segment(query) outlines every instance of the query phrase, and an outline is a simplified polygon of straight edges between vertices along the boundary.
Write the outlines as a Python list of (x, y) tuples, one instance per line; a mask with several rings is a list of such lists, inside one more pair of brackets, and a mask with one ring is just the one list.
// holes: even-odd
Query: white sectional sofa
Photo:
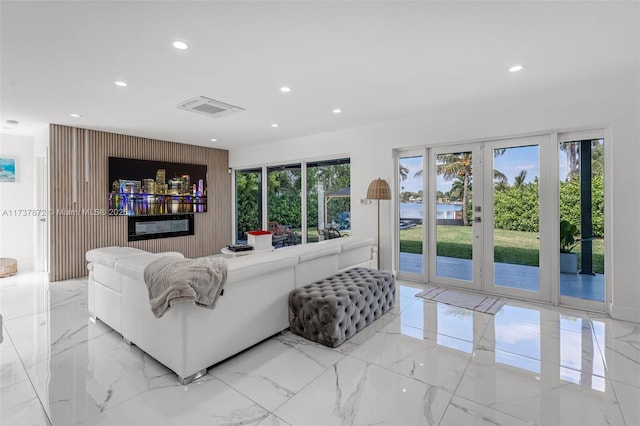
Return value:
[(223, 295), (219, 297), (214, 309), (201, 308), (189, 301), (175, 304), (160, 318), (156, 318), (150, 309), (148, 292), (144, 280), (144, 268), (161, 256), (183, 257), (181, 253), (169, 252), (155, 254), (129, 247), (108, 247), (90, 250), (86, 255), (89, 272), (89, 312), (93, 319), (99, 319), (121, 334), (126, 341), (136, 345), (177, 374), (180, 382), (186, 384), (205, 374), (207, 368), (289, 327), (288, 314), (288, 295), (293, 290), (346, 269), (357, 267), (377, 268), (377, 253), (373, 238), (348, 237), (304, 245), (288, 247), (269, 252), (235, 257), (227, 259), (228, 272)]

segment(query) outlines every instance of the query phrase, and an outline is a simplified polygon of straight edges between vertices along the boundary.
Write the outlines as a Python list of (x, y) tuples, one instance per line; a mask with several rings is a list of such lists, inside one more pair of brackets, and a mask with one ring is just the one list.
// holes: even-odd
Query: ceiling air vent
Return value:
[(228, 104), (209, 98), (202, 96), (200, 96), (181, 103), (177, 106), (180, 110), (181, 109), (205, 115), (211, 117), (220, 117), (244, 110), (245, 109)]

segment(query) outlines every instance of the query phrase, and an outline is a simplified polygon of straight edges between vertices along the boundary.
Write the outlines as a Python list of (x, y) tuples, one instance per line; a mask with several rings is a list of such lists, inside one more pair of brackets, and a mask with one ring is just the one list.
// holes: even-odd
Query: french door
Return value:
[[(481, 219), (474, 219), (481, 214), (482, 206), (482, 144), (471, 144), (452, 147), (437, 147), (429, 150), (429, 226), (431, 238), (429, 240), (429, 282), (458, 286), (481, 291), (482, 257), (482, 241), (483, 232)], [(472, 216), (473, 210), (479, 210), (478, 214)]]
[(548, 276), (551, 246), (548, 234), (551, 222), (551, 200), (547, 199), (549, 174), (540, 161), (550, 148), (548, 136), (534, 136), (428, 149), (428, 229), (429, 241), (427, 278), (429, 282), (530, 299), (550, 301), (551, 294)]

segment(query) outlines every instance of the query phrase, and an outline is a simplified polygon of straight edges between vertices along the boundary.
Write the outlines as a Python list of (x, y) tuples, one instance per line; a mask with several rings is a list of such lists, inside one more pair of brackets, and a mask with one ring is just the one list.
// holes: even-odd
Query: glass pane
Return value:
[(471, 152), (437, 154), (436, 158), (436, 245), (436, 276), (469, 281), (473, 280), (472, 251), (473, 238), (471, 217), (472, 185), (473, 168)]
[(399, 204), (400, 219), (399, 224), (400, 246), (399, 271), (419, 274), (423, 274), (423, 225), (422, 221), (423, 215), (423, 176), (423, 156), (413, 156), (411, 157), (400, 157), (399, 162)]
[[(603, 302), (604, 296), (604, 139), (565, 142), (559, 144), (560, 207), (560, 295)], [(582, 163), (589, 167), (581, 167)]]
[(249, 231), (262, 229), (262, 174), (261, 169), (256, 169), (252, 170), (242, 170), (236, 171), (236, 241), (239, 243), (247, 243), (247, 232)]
[(296, 244), (300, 242), (301, 220), (302, 211), (301, 206), (301, 164), (295, 164), (293, 165), (287, 165), (271, 167), (267, 168), (268, 212), (268, 228), (273, 234), (273, 244), (275, 248), (279, 248), (288, 245)]
[(348, 158), (307, 164), (307, 242), (317, 242), (324, 239), (339, 237), (350, 234), (351, 230), (350, 162)]
[(525, 146), (494, 149), (493, 196), (494, 229), (493, 233), (494, 253), (494, 279), (495, 285), (534, 291), (539, 291), (539, 154), (539, 146)]

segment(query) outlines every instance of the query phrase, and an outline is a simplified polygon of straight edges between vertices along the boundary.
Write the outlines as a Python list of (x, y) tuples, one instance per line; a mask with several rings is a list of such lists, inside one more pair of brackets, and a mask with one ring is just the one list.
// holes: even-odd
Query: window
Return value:
[(262, 169), (252, 169), (250, 170), (240, 170), (236, 172), (236, 241), (239, 243), (247, 243), (247, 231), (262, 229)]
[(268, 217), (268, 228), (274, 235), (273, 239), (275, 248), (298, 243), (297, 238), (300, 234), (302, 226), (301, 183), (301, 164), (293, 164), (291, 165), (285, 165), (269, 167), (267, 169)]
[[(246, 242), (248, 231), (260, 229), (269, 230), (274, 233), (274, 247), (279, 247), (306, 242), (316, 242), (325, 238), (341, 237), (350, 234), (351, 226), (350, 167), (350, 158), (343, 158), (334, 160), (312, 161), (305, 161), (301, 163), (274, 165), (235, 171), (236, 217), (236, 242)], [(303, 184), (306, 188), (306, 194), (302, 193)]]
[(350, 187), (350, 159), (339, 159), (327, 161), (307, 163), (307, 242), (316, 242), (323, 239), (350, 233), (351, 228)]

